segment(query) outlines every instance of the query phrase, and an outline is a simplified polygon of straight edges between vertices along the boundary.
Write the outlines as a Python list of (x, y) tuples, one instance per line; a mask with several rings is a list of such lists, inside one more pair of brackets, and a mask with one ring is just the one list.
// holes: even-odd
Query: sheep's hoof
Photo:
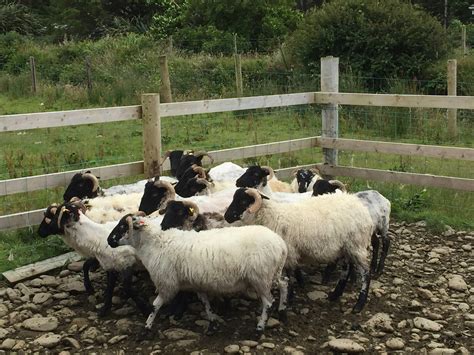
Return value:
[(356, 314), (361, 312), (363, 308), (363, 305), (356, 304), (353, 308), (352, 311), (353, 314)]
[(329, 292), (328, 295), (328, 300), (332, 302), (336, 301), (340, 298), (340, 294), (339, 294), (335, 292)]
[(287, 324), (288, 321), (287, 312), (286, 310), (280, 310), (279, 313), (279, 320), (285, 324)]
[(260, 340), (261, 339), (263, 334), (264, 334), (264, 327), (258, 326), (257, 327), (256, 331), (254, 335), (256, 340)]
[(215, 320), (214, 320), (210, 322), (206, 331), (206, 335), (213, 335), (217, 332), (219, 325), (217, 321)]

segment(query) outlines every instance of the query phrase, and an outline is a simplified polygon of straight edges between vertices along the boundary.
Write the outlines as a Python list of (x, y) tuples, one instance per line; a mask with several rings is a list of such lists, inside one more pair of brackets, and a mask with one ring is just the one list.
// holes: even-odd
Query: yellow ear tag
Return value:
[(189, 210), (190, 214), (194, 214), (194, 208), (190, 207)]

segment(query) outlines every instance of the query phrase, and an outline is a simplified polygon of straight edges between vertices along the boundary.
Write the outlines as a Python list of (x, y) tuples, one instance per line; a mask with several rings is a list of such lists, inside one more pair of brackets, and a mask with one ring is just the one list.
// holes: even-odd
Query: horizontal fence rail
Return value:
[(394, 154), (401, 155), (410, 155), (448, 159), (452, 159), (474, 161), (474, 149), (470, 148), (447, 147), (443, 146), (426, 145), (403, 143), (397, 143), (378, 141), (371, 141), (350, 139), (334, 138), (329, 138), (317, 137), (317, 145), (323, 148), (328, 148), (378, 153)]

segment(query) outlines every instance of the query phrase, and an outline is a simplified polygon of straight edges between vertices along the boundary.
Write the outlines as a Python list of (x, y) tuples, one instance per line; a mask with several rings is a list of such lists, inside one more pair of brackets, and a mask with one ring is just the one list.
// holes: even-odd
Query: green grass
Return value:
[[(127, 121), (110, 124), (100, 124), (0, 133), (1, 150), (0, 179), (6, 179), (138, 160), (142, 159), (142, 129), (140, 121)], [(166, 118), (162, 122), (162, 141), (164, 149), (189, 148), (215, 150), (312, 136), (321, 134), (321, 107), (314, 106), (284, 108)], [(421, 110), (374, 108), (340, 108), (340, 136), (347, 138), (472, 147), (474, 139), (474, 121), (472, 113), (464, 111), (460, 112), (459, 126), (460, 134), (456, 141), (447, 141), (445, 117), (443, 110)], [(445, 224), (462, 229), (474, 230), (474, 194), (452, 190), (363, 181), (355, 179), (341, 178), (354, 191), (372, 188), (377, 189), (391, 200), (394, 218), (410, 221), (425, 219), (433, 230), (440, 231)], [(472, 162), (406, 156), (340, 151), (339, 160), (341, 165), (471, 178), (474, 166)], [(36, 236), (34, 229), (28, 229), (0, 234), (0, 271), (49, 257), (64, 252), (66, 248), (58, 237), (44, 240)], [(63, 188), (58, 188), (0, 197), (0, 215), (41, 208), (61, 199)], [(80, 102), (77, 106), (66, 98), (44, 104), (44, 96), (12, 99), (0, 94), (0, 114), (39, 111), (38, 107), (46, 106), (46, 110), (90, 107), (90, 103)], [(323, 161), (320, 149), (306, 149), (301, 151), (236, 161), (243, 164), (258, 163), (280, 168)], [(103, 182), (104, 187), (114, 184), (137, 181), (141, 176)]]

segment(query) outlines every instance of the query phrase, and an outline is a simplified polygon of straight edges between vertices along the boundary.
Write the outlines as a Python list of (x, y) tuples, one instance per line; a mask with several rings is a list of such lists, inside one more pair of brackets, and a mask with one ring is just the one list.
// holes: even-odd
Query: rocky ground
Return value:
[[(369, 300), (362, 314), (354, 315), (349, 312), (355, 303), (356, 287), (351, 285), (340, 302), (331, 303), (326, 300), (327, 294), (335, 284), (336, 274), (330, 286), (320, 285), (320, 268), (306, 268), (307, 284), (303, 289), (298, 289), (289, 313), (287, 325), (271, 318), (264, 335), (260, 337), (255, 334), (256, 318), (260, 311), (260, 303), (251, 299), (233, 298), (229, 309), (215, 309), (223, 319), (215, 335), (205, 335), (207, 322), (201, 305), (197, 302), (191, 303), (181, 320), (162, 315), (155, 320), (153, 340), (141, 341), (137, 340), (145, 320), (131, 303), (123, 302), (116, 291), (113, 312), (104, 318), (97, 318), (96, 309), (100, 304), (105, 283), (102, 271), (94, 273), (93, 282), (97, 291), (95, 295), (89, 297), (84, 291), (79, 263), (70, 264), (67, 269), (20, 283), (11, 288), (0, 287), (0, 351), (33, 352), (71, 354), (81, 352), (114, 353), (178, 353), (182, 354), (243, 353), (313, 354), (334, 351), (363, 352), (412, 352), (433, 354), (474, 353), (474, 250), (474, 233), (449, 230), (441, 235), (433, 235), (426, 232), (423, 222), (408, 225), (392, 223), (392, 247), (384, 273), (380, 279), (372, 282)], [(152, 297), (154, 287), (141, 276), (136, 283), (144, 293)]]

